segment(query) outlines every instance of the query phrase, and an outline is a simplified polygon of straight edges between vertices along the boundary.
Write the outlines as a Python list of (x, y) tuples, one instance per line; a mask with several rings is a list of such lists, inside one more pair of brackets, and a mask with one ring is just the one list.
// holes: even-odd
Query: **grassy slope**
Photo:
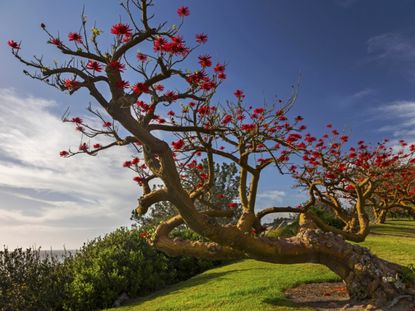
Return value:
[[(249, 260), (243, 261), (207, 271), (186, 281), (169, 287), (163, 290), (137, 300), (133, 305), (115, 309), (116, 311), (161, 310), (248, 310), (300, 310), (292, 305), (289, 300), (284, 298), (284, 290), (300, 283), (319, 281), (334, 281), (338, 278), (325, 267), (319, 265), (307, 264), (285, 265), (271, 264)], [(405, 265), (415, 262), (415, 221), (390, 221), (385, 225), (377, 225), (373, 227), (373, 232), (362, 245), (369, 247), (374, 253), (383, 258)]]

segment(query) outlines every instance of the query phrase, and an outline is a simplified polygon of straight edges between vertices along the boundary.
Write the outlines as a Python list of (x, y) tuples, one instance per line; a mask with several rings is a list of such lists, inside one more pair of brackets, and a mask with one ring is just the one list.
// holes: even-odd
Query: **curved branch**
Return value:
[[(189, 241), (188, 240), (170, 239), (168, 235), (173, 229), (184, 223), (183, 218), (179, 215), (177, 215), (172, 218), (160, 224), (155, 232), (155, 236), (152, 242), (155, 247), (171, 256), (182, 256), (184, 255), (202, 258), (217, 259), (239, 259), (246, 258), (246, 255), (242, 252), (227, 246), (222, 246), (217, 243), (211, 242)], [(203, 213), (207, 216), (216, 217), (229, 217), (232, 215), (232, 211), (227, 211), (211, 210)]]
[(135, 211), (140, 216), (145, 214), (148, 210), (150, 206), (161, 201), (167, 201), (168, 199), (168, 194), (165, 188), (159, 189), (143, 195), (138, 201), (138, 205)]

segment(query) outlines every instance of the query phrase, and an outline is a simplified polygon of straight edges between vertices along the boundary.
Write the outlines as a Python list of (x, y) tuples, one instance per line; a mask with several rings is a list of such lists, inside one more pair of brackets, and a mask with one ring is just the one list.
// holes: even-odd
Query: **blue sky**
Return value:
[[(410, 0), (391, 1), (383, 0), (294, 0), (290, 1), (268, 0), (249, 1), (231, 0), (192, 1), (158, 0), (154, 9), (157, 19), (177, 23), (176, 8), (182, 5), (189, 5), (191, 12), (183, 29), (183, 36), (191, 41), (195, 33), (206, 32), (209, 36), (208, 44), (195, 55), (209, 53), (215, 59), (226, 62), (228, 78), (215, 98), (224, 103), (237, 87), (244, 90), (250, 103), (258, 105), (277, 96), (287, 97), (291, 91), (290, 86), (302, 77), (298, 100), (293, 110), (293, 115), (301, 114), (312, 132), (320, 133), (326, 124), (332, 122), (340, 129), (351, 135), (352, 140), (365, 139), (374, 143), (384, 138), (415, 140), (415, 23), (413, 17), (415, 2)], [(130, 155), (128, 150), (109, 152), (97, 159), (82, 157), (65, 161), (56, 156), (58, 151), (70, 145), (76, 146), (79, 138), (71, 128), (59, 122), (60, 115), (69, 107), (73, 114), (82, 114), (91, 100), (86, 93), (68, 96), (24, 76), (21, 71), (23, 67), (13, 59), (7, 46), (7, 39), (22, 40), (22, 54), (29, 56), (35, 53), (51, 60), (59, 59), (38, 26), (43, 21), (53, 33), (59, 31), (63, 39), (69, 31), (78, 31), (80, 13), (84, 4), (89, 22), (94, 22), (108, 34), (111, 25), (119, 21), (122, 12), (117, 0), (30, 1), (2, 0), (0, 4), (0, 67), (0, 233), (0, 243), (13, 247), (39, 245), (45, 248), (79, 247), (84, 241), (123, 225), (129, 225), (130, 210), (134, 207), (138, 189), (131, 183), (131, 175), (120, 168), (120, 163)], [(259, 207), (300, 203), (303, 197), (290, 188), (290, 179), (277, 177), (274, 171), (265, 174), (261, 187)]]

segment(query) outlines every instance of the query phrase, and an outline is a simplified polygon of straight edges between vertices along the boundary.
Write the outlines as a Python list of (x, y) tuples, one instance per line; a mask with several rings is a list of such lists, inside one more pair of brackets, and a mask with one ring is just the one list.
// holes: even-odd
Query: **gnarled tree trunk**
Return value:
[[(383, 308), (392, 304), (407, 303), (415, 304), (415, 280), (408, 280), (402, 267), (379, 258), (371, 253), (367, 248), (347, 243), (342, 236), (316, 229), (311, 226), (302, 226), (296, 236), (284, 239), (278, 238), (246, 236), (246, 240), (250, 241), (249, 244), (245, 244), (244, 238), (228, 243), (202, 242), (194, 241), (172, 240), (167, 236), (171, 230), (184, 222), (182, 216), (177, 216), (160, 225), (156, 232), (153, 242), (156, 247), (172, 256), (185, 255), (215, 259), (235, 259), (250, 258), (266, 262), (290, 264), (297, 263), (315, 263), (325, 265), (343, 279), (346, 285), (352, 301), (370, 303)], [(233, 228), (229, 228), (229, 237), (234, 233)]]

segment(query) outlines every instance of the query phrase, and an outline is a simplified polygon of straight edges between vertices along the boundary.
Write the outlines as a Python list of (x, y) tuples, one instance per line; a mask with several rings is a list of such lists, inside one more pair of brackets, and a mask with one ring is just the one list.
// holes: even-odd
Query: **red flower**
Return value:
[(295, 122), (299, 122), (303, 120), (303, 117), (302, 116), (298, 116), (295, 118)]
[(64, 82), (64, 87), (69, 90), (75, 90), (79, 88), (80, 87), (79, 82), (75, 80), (65, 79)]
[(142, 239), (149, 237), (150, 235), (148, 232), (144, 231), (145, 232), (142, 232), (139, 234), (140, 238), (144, 238)]
[(226, 79), (226, 74), (222, 72), (218, 74), (217, 77), (218, 79), (222, 80)]
[(139, 162), (139, 158), (136, 157), (132, 159), (131, 164), (133, 165), (137, 165)]
[(241, 127), (242, 130), (246, 131), (250, 131), (255, 130), (256, 126), (255, 124), (243, 124)]
[(208, 55), (198, 56), (199, 61), (198, 61), (200, 65), (204, 68), (207, 67), (211, 67), (212, 63), (211, 58), (212, 57)]
[(234, 95), (239, 99), (237, 100), (241, 100), (245, 98), (244, 92), (242, 90), (238, 89), (234, 92)]
[(100, 144), (94, 144), (93, 147), (94, 149), (98, 149), (102, 147), (102, 145)]
[(256, 114), (261, 114), (265, 112), (265, 109), (263, 108), (258, 108), (254, 109), (253, 113)]
[(122, 89), (128, 88), (130, 85), (131, 84), (127, 81), (123, 80), (120, 80), (116, 82), (116, 87)]
[(164, 86), (161, 84), (158, 84), (154, 85), (155, 90), (158, 91), (163, 91), (164, 90)]
[(132, 164), (132, 162), (130, 161), (126, 161), (123, 163), (123, 167), (130, 167)]
[(225, 70), (225, 66), (223, 64), (219, 64), (219, 63), (214, 67), (214, 71), (218, 73), (226, 71)]
[(167, 43), (166, 39), (160, 36), (159, 36), (155, 38), (153, 42), (153, 47), (154, 51), (161, 51), (163, 50), (163, 46)]
[(125, 65), (116, 60), (112, 60), (114, 61), (109, 62), (107, 66), (119, 72), (123, 72), (125, 68)]
[(75, 117), (71, 119), (71, 122), (73, 122), (77, 124), (82, 124), (83, 120), (79, 117)]
[(19, 45), (16, 41), (12, 40), (9, 40), (8, 43), (9, 47), (11, 47), (13, 49), (18, 49), (16, 50), (20, 49), (20, 43)]
[(117, 35), (122, 36), (131, 37), (132, 33), (132, 31), (127, 24), (118, 23), (118, 24), (113, 25), (111, 29), (111, 33)]
[(82, 143), (79, 147), (79, 150), (82, 151), (86, 152), (88, 149), (89, 148), (87, 144), (86, 143)]
[(232, 121), (233, 117), (232, 119), (232, 116), (227, 114), (228, 115), (225, 115), (222, 121), (222, 124), (226, 124), (225, 125)]
[(112, 123), (108, 121), (106, 121), (103, 123), (103, 127), (106, 128), (113, 126), (112, 125)]
[(59, 155), (62, 157), (67, 157), (69, 154), (70, 153), (64, 150), (62, 151), (60, 151)]
[(183, 139), (179, 139), (179, 140), (172, 142), (173, 149), (175, 150), (179, 150), (183, 148), (185, 144), (185, 143)]
[(137, 53), (136, 57), (137, 57), (138, 60), (143, 62), (147, 61), (147, 55), (146, 55), (142, 53)]
[(53, 39), (49, 40), (49, 43), (54, 45), (60, 47), (63, 45), (62, 41), (58, 38), (51, 38)]
[(69, 42), (70, 41), (75, 41), (77, 43), (82, 43), (82, 36), (78, 33), (74, 32), (70, 32), (68, 35)]
[(230, 208), (235, 208), (239, 205), (238, 204), (234, 202), (231, 202), (226, 205)]
[(189, 8), (184, 6), (177, 8), (177, 14), (181, 17), (189, 16), (190, 12)]
[(101, 72), (102, 70), (102, 66), (98, 62), (93, 60), (89, 60), (86, 66), (86, 68), (97, 72)]
[(343, 142), (347, 142), (348, 140), (348, 136), (345, 135), (341, 136), (342, 143)]
[(142, 184), (144, 180), (142, 177), (137, 176), (132, 179), (140, 185), (142, 185)]
[(345, 190), (350, 191), (354, 190), (356, 188), (351, 184), (350, 184), (346, 186), (345, 189)]
[(137, 83), (133, 88), (134, 93), (138, 94), (145, 93), (149, 93), (149, 89), (147, 85), (144, 83)]
[(196, 37), (196, 42), (199, 43), (203, 44), (207, 42), (208, 38), (209, 37), (205, 34), (203, 33), (199, 33), (201, 34), (197, 34)]

